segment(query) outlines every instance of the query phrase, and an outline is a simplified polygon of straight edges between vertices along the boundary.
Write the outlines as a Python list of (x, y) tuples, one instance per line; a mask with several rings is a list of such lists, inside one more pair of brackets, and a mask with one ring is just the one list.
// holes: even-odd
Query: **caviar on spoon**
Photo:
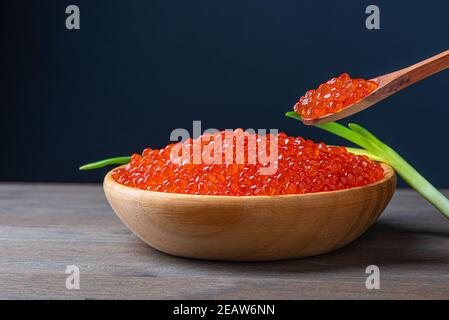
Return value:
[(322, 84), (316, 90), (309, 90), (294, 106), (294, 110), (301, 116), (303, 124), (310, 125), (314, 125), (339, 120), (368, 108), (386, 98), (415, 83), (443, 70), (449, 68), (449, 49), (439, 54), (406, 68), (368, 80), (360, 79), (352, 79), (349, 75), (345, 73)]

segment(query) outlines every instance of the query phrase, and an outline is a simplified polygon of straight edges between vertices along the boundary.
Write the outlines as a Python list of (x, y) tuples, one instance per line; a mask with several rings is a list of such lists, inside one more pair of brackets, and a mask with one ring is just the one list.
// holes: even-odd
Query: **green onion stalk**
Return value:
[(90, 170), (97, 169), (110, 165), (117, 165), (126, 164), (130, 162), (131, 158), (131, 156), (120, 156), (122, 157), (118, 157), (110, 158), (91, 163), (86, 164), (79, 167), (79, 170)]
[[(373, 160), (386, 163), (392, 166), (399, 175), (414, 189), (442, 213), (445, 217), (449, 219), (449, 199), (447, 198), (427, 180), (422, 175), (394, 150), (379, 139), (366, 129), (359, 125), (351, 122), (347, 127), (335, 122), (327, 122), (329, 123), (314, 125), (321, 129), (334, 134), (347, 140), (363, 148), (364, 149), (354, 148), (347, 148), (349, 152), (360, 155), (364, 155)], [(286, 112), (286, 116), (301, 121), (301, 117), (294, 111)]]

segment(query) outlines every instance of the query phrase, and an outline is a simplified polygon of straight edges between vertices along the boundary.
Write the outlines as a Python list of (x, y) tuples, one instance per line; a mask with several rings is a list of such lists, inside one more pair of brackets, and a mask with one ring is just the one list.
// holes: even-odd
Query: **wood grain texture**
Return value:
[(449, 68), (449, 50), (445, 51), (406, 68), (370, 79), (380, 84), (378, 88), (359, 102), (350, 105), (335, 113), (323, 116), (317, 119), (302, 119), (303, 123), (307, 125), (314, 125), (342, 119), (366, 109), (409, 86), (434, 74)]
[(338, 249), (354, 240), (369, 228), (382, 212), (390, 200), (396, 187), (396, 176), (393, 169), (387, 164), (382, 164), (386, 176), (380, 181), (366, 186), (337, 191), (295, 195), (238, 197), (232, 196), (211, 196), (178, 194), (154, 192), (128, 187), (118, 183), (111, 177), (112, 169), (104, 178), (104, 188), (107, 199), (119, 217), (139, 238), (160, 251), (183, 257), (214, 260), (243, 261), (260, 261), (299, 258), (320, 254)]
[[(154, 250), (135, 237), (117, 218), (107, 203), (100, 185), (50, 184), (0, 184), (0, 298), (5, 299), (133, 299), (301, 299), (418, 299), (449, 299), (449, 222), (412, 190), (398, 190), (382, 216), (363, 236), (347, 246), (331, 253), (303, 259), (274, 262), (250, 262), (246, 263), (205, 261), (177, 258)], [(81, 290), (67, 290), (65, 286), (65, 267), (71, 264), (79, 265), (81, 272)], [(366, 267), (372, 264), (378, 265), (381, 273), (380, 290), (365, 289)]]

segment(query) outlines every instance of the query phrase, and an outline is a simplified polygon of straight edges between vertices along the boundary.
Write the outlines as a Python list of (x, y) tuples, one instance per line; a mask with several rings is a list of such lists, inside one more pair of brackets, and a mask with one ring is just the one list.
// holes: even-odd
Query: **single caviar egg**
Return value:
[(347, 73), (343, 73), (339, 77), (331, 79), (325, 83), (321, 84), (317, 89), (307, 91), (294, 106), (294, 111), (300, 115), (305, 119), (316, 119), (329, 114), (335, 113), (352, 104), (361, 100), (375, 90), (379, 86), (376, 82), (371, 80), (357, 79), (352, 79)]
[(130, 187), (159, 192), (204, 195), (251, 196), (299, 194), (346, 189), (370, 184), (383, 179), (384, 173), (381, 165), (365, 157), (348, 152), (344, 147), (329, 146), (323, 143), (318, 143), (298, 137), (289, 137), (285, 133), (261, 135), (246, 132), (241, 129), (225, 131), (205, 135), (167, 146), (161, 149), (145, 149), (141, 155), (134, 153), (129, 164), (124, 167), (115, 169), (112, 174), (113, 179), (119, 183)]

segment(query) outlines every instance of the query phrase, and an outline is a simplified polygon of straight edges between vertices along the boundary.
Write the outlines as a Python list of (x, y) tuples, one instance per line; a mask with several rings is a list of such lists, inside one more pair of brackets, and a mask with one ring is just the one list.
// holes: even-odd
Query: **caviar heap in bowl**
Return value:
[(347, 73), (343, 73), (339, 77), (333, 78), (322, 84), (317, 88), (306, 92), (294, 106), (294, 111), (298, 113), (304, 119), (317, 119), (326, 115), (335, 113), (340, 111), (348, 106), (361, 100), (377, 89), (379, 85), (376, 81), (361, 79), (352, 79)]
[[(247, 134), (241, 128), (231, 132), (219, 132), (213, 135), (204, 135), (194, 140), (190, 139), (183, 143), (171, 144), (160, 150), (145, 149), (141, 155), (135, 153), (128, 165), (113, 171), (112, 176), (117, 182), (127, 186), (151, 191), (205, 195), (242, 196), (253, 196), (299, 194), (338, 190), (362, 186), (378, 181), (383, 178), (383, 170), (380, 164), (369, 160), (367, 157), (350, 153), (343, 147), (329, 146), (299, 137), (289, 137), (284, 133), (261, 136), (254, 134)], [(181, 150), (187, 151), (187, 157), (174, 161), (173, 155), (180, 156)], [(263, 150), (272, 150), (270, 157), (265, 155)], [(195, 165), (195, 152), (200, 156)], [(260, 158), (266, 159), (263, 163)]]
[[(387, 205), (395, 190), (396, 180), (394, 171), (391, 167), (348, 152), (342, 147), (335, 147), (285, 135), (250, 136), (256, 138), (256, 158), (262, 154), (259, 144), (268, 144), (276, 140), (277, 151), (274, 164), (251, 162), (251, 142), (247, 141), (244, 154), (239, 156), (236, 144), (237, 139), (216, 144), (224, 150), (234, 149), (235, 158), (224, 155), (218, 163), (192, 163), (196, 147), (204, 157), (209, 141), (220, 141), (219, 136), (226, 133), (220, 132), (213, 137), (207, 136), (168, 146), (159, 150), (146, 149), (141, 155), (134, 155), (130, 163), (110, 171), (105, 177), (104, 186), (107, 199), (121, 220), (139, 237), (149, 245), (161, 251), (179, 256), (203, 259), (245, 261), (290, 259), (320, 254), (337, 249), (354, 240), (371, 226)], [(173, 161), (173, 153), (177, 154), (181, 147), (194, 152), (180, 161)], [(270, 173), (260, 170), (274, 165)], [(236, 130), (235, 135), (243, 134), (243, 130)], [(270, 147), (266, 148), (272, 152), (276, 152)]]

